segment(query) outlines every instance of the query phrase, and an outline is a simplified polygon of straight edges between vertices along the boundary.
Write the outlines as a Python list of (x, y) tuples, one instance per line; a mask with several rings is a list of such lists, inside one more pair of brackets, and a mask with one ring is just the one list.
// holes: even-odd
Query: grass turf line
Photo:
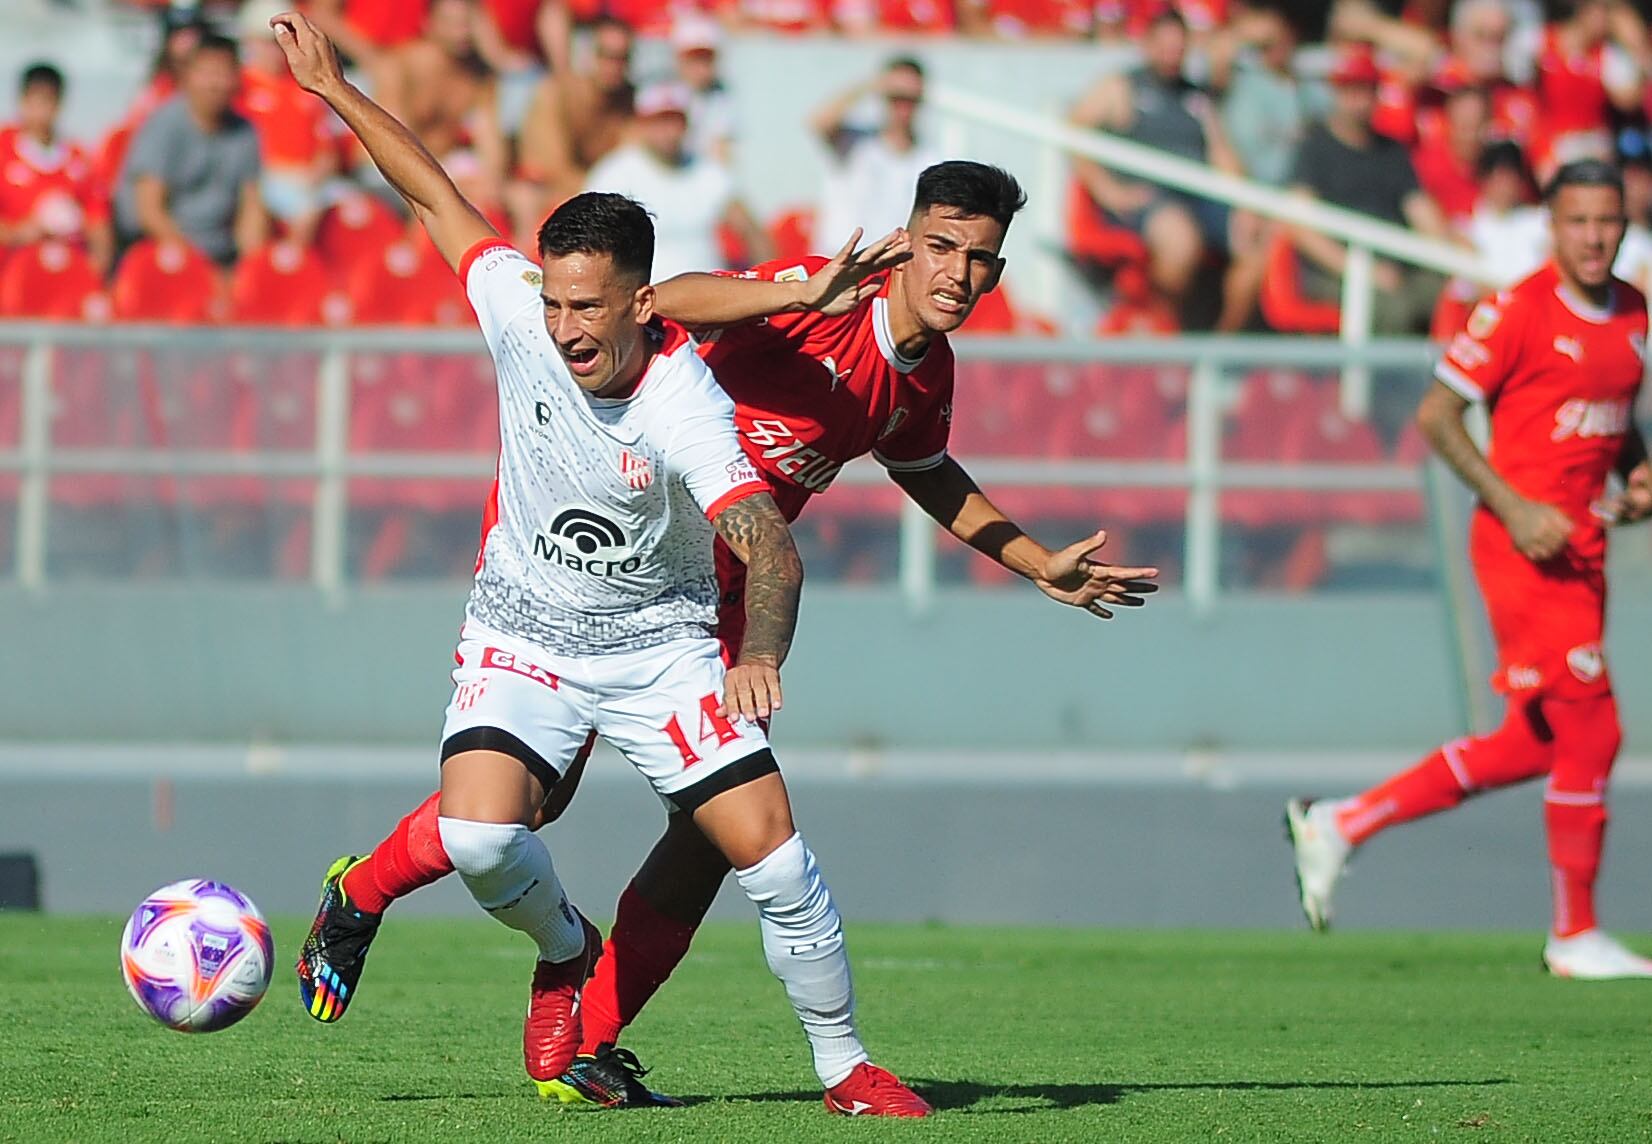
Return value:
[(121, 921), (0, 914), (0, 990), (7, 1012), (0, 1048), (0, 1140), (559, 1141), (983, 1140), (991, 1141), (1378, 1140), (1594, 1141), (1652, 1139), (1652, 1060), (1647, 1053), (1652, 984), (1554, 982), (1537, 971), (1540, 936), (1059, 931), (850, 925), (865, 1036), (876, 1057), (924, 1093), (941, 1111), (925, 1124), (836, 1120), (822, 1110), (803, 1038), (761, 956), (754, 925), (708, 925), (688, 960), (628, 1038), (660, 1089), (692, 1100), (690, 1109), (576, 1113), (540, 1104), (523, 1078), (518, 1045), (531, 953), (525, 938), (485, 921), (392, 920), (375, 944), (361, 999), (340, 1024), (323, 1027), (300, 1012), (290, 963), (306, 923), (277, 922), (277, 969), (269, 998), (239, 1026), (207, 1037), (178, 1034), (154, 1025), (124, 994), (116, 957)]

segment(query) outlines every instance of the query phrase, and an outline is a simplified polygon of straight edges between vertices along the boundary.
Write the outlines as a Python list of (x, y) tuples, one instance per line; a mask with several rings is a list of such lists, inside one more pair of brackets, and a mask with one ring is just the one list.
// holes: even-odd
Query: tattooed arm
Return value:
[(767, 717), (781, 706), (779, 670), (789, 651), (795, 629), (804, 569), (784, 517), (769, 494), (760, 493), (738, 500), (718, 514), (713, 523), (718, 534), (748, 566), (745, 596), (746, 630), (738, 659), (727, 675), (722, 715), (736, 715), (753, 721)]

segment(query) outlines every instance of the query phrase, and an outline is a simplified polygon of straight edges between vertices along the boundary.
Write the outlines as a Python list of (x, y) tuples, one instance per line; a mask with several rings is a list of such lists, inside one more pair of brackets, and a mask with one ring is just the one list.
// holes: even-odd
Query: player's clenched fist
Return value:
[(303, 89), (313, 94), (324, 95), (329, 87), (343, 82), (342, 70), (332, 43), (302, 13), (284, 12), (272, 18), (271, 23), (278, 45), (282, 48), (294, 78)]
[(1503, 517), (1503, 522), (1517, 550), (1530, 561), (1541, 562), (1554, 558), (1564, 550), (1573, 529), (1573, 522), (1565, 512), (1553, 505), (1521, 498)]
[(767, 718), (782, 706), (779, 670), (776, 666), (761, 662), (744, 662), (735, 665), (726, 672), (724, 700), (718, 714), (726, 718), (740, 718), (753, 722)]

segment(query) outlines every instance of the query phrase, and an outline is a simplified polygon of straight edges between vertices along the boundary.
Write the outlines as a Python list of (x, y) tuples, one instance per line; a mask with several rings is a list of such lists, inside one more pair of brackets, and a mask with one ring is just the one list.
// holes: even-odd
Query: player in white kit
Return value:
[[(765, 952), (808, 1035), (819, 1079), (851, 1109), (890, 1106), (891, 1085), (906, 1096), (904, 1115), (924, 1115), (928, 1105), (869, 1060), (854, 1031), (853, 994), (839, 915), (808, 848), (793, 825), (786, 790), (760, 724), (781, 702), (779, 670), (791, 643), (803, 571), (784, 519), (736, 440), (732, 406), (682, 330), (652, 315), (652, 224), (642, 207), (619, 195), (584, 194), (561, 205), (539, 230), (539, 265), (505, 244), (410, 133), (343, 78), (330, 43), (300, 14), (284, 14), (272, 22), (296, 79), (339, 113), (464, 282), (497, 368), (502, 446), (443, 732), (439, 830), (442, 844), (477, 903), (503, 923), (531, 935), (539, 949), (523, 1043), (527, 1070), (542, 1090), (569, 1067), (580, 1041), (578, 994), (601, 947), (600, 934), (568, 903), (543, 842), (530, 829), (549, 789), (596, 735), (608, 740), (725, 855), (759, 914)], [(738, 662), (725, 668), (715, 638), (714, 534), (747, 563), (746, 632)], [(325, 1007), (340, 982), (317, 981), (314, 1002)]]

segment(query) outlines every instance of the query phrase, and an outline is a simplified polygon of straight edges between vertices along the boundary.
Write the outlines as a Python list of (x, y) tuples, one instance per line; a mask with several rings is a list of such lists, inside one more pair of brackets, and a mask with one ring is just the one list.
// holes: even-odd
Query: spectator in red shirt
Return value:
[(1413, 152), (1413, 163), (1422, 188), (1442, 210), (1451, 226), (1463, 232), (1474, 212), (1480, 193), (1479, 162), (1490, 135), (1490, 99), (1485, 89), (1470, 82), (1465, 75), (1451, 75), (1441, 79), (1444, 97), (1442, 112), (1444, 130), (1421, 142)]
[(1539, 113), (1532, 158), (1541, 182), (1562, 163), (1581, 158), (1614, 159), (1611, 123), (1613, 111), (1632, 113), (1640, 108), (1643, 58), (1646, 50), (1645, 26), (1633, 9), (1619, 0), (1569, 0), (1564, 18), (1545, 27), (1537, 52), (1536, 90)]
[(1094, 0), (958, 0), (958, 22), (968, 34), (983, 37), (1017, 39), (1045, 37), (1091, 38), (1097, 29), (1097, 10), (1103, 6)]
[(49, 237), (84, 245), (101, 272), (109, 269), (113, 243), (107, 195), (97, 178), (94, 166), (78, 146), (63, 139), (56, 126), (65, 82), (61, 72), (50, 64), (38, 63), (26, 67), (21, 79), (18, 122), (0, 130), (0, 244), (26, 245)]
[(832, 0), (830, 11), (834, 26), (842, 33), (856, 36), (886, 34), (942, 34), (952, 32), (956, 22), (953, 0)]
[(333, 41), (341, 54), (361, 68), (371, 85), (376, 87), (383, 82), (383, 66), (390, 50), (417, 39), (422, 31), (428, 0), (309, 0), (302, 7), (316, 26)]
[(745, 30), (761, 30), (786, 33), (816, 33), (830, 30), (832, 24), (828, 0), (724, 0), (719, 6), (719, 15), (730, 28)]
[(260, 188), (266, 210), (284, 225), (290, 238), (302, 245), (311, 244), (323, 209), (323, 188), (337, 170), (337, 155), (328, 127), (326, 105), (301, 89), (293, 79), (270, 26), (270, 19), (287, 7), (281, 0), (250, 0), (239, 16), (243, 83), (235, 107), (253, 126), (259, 138), (262, 166)]

